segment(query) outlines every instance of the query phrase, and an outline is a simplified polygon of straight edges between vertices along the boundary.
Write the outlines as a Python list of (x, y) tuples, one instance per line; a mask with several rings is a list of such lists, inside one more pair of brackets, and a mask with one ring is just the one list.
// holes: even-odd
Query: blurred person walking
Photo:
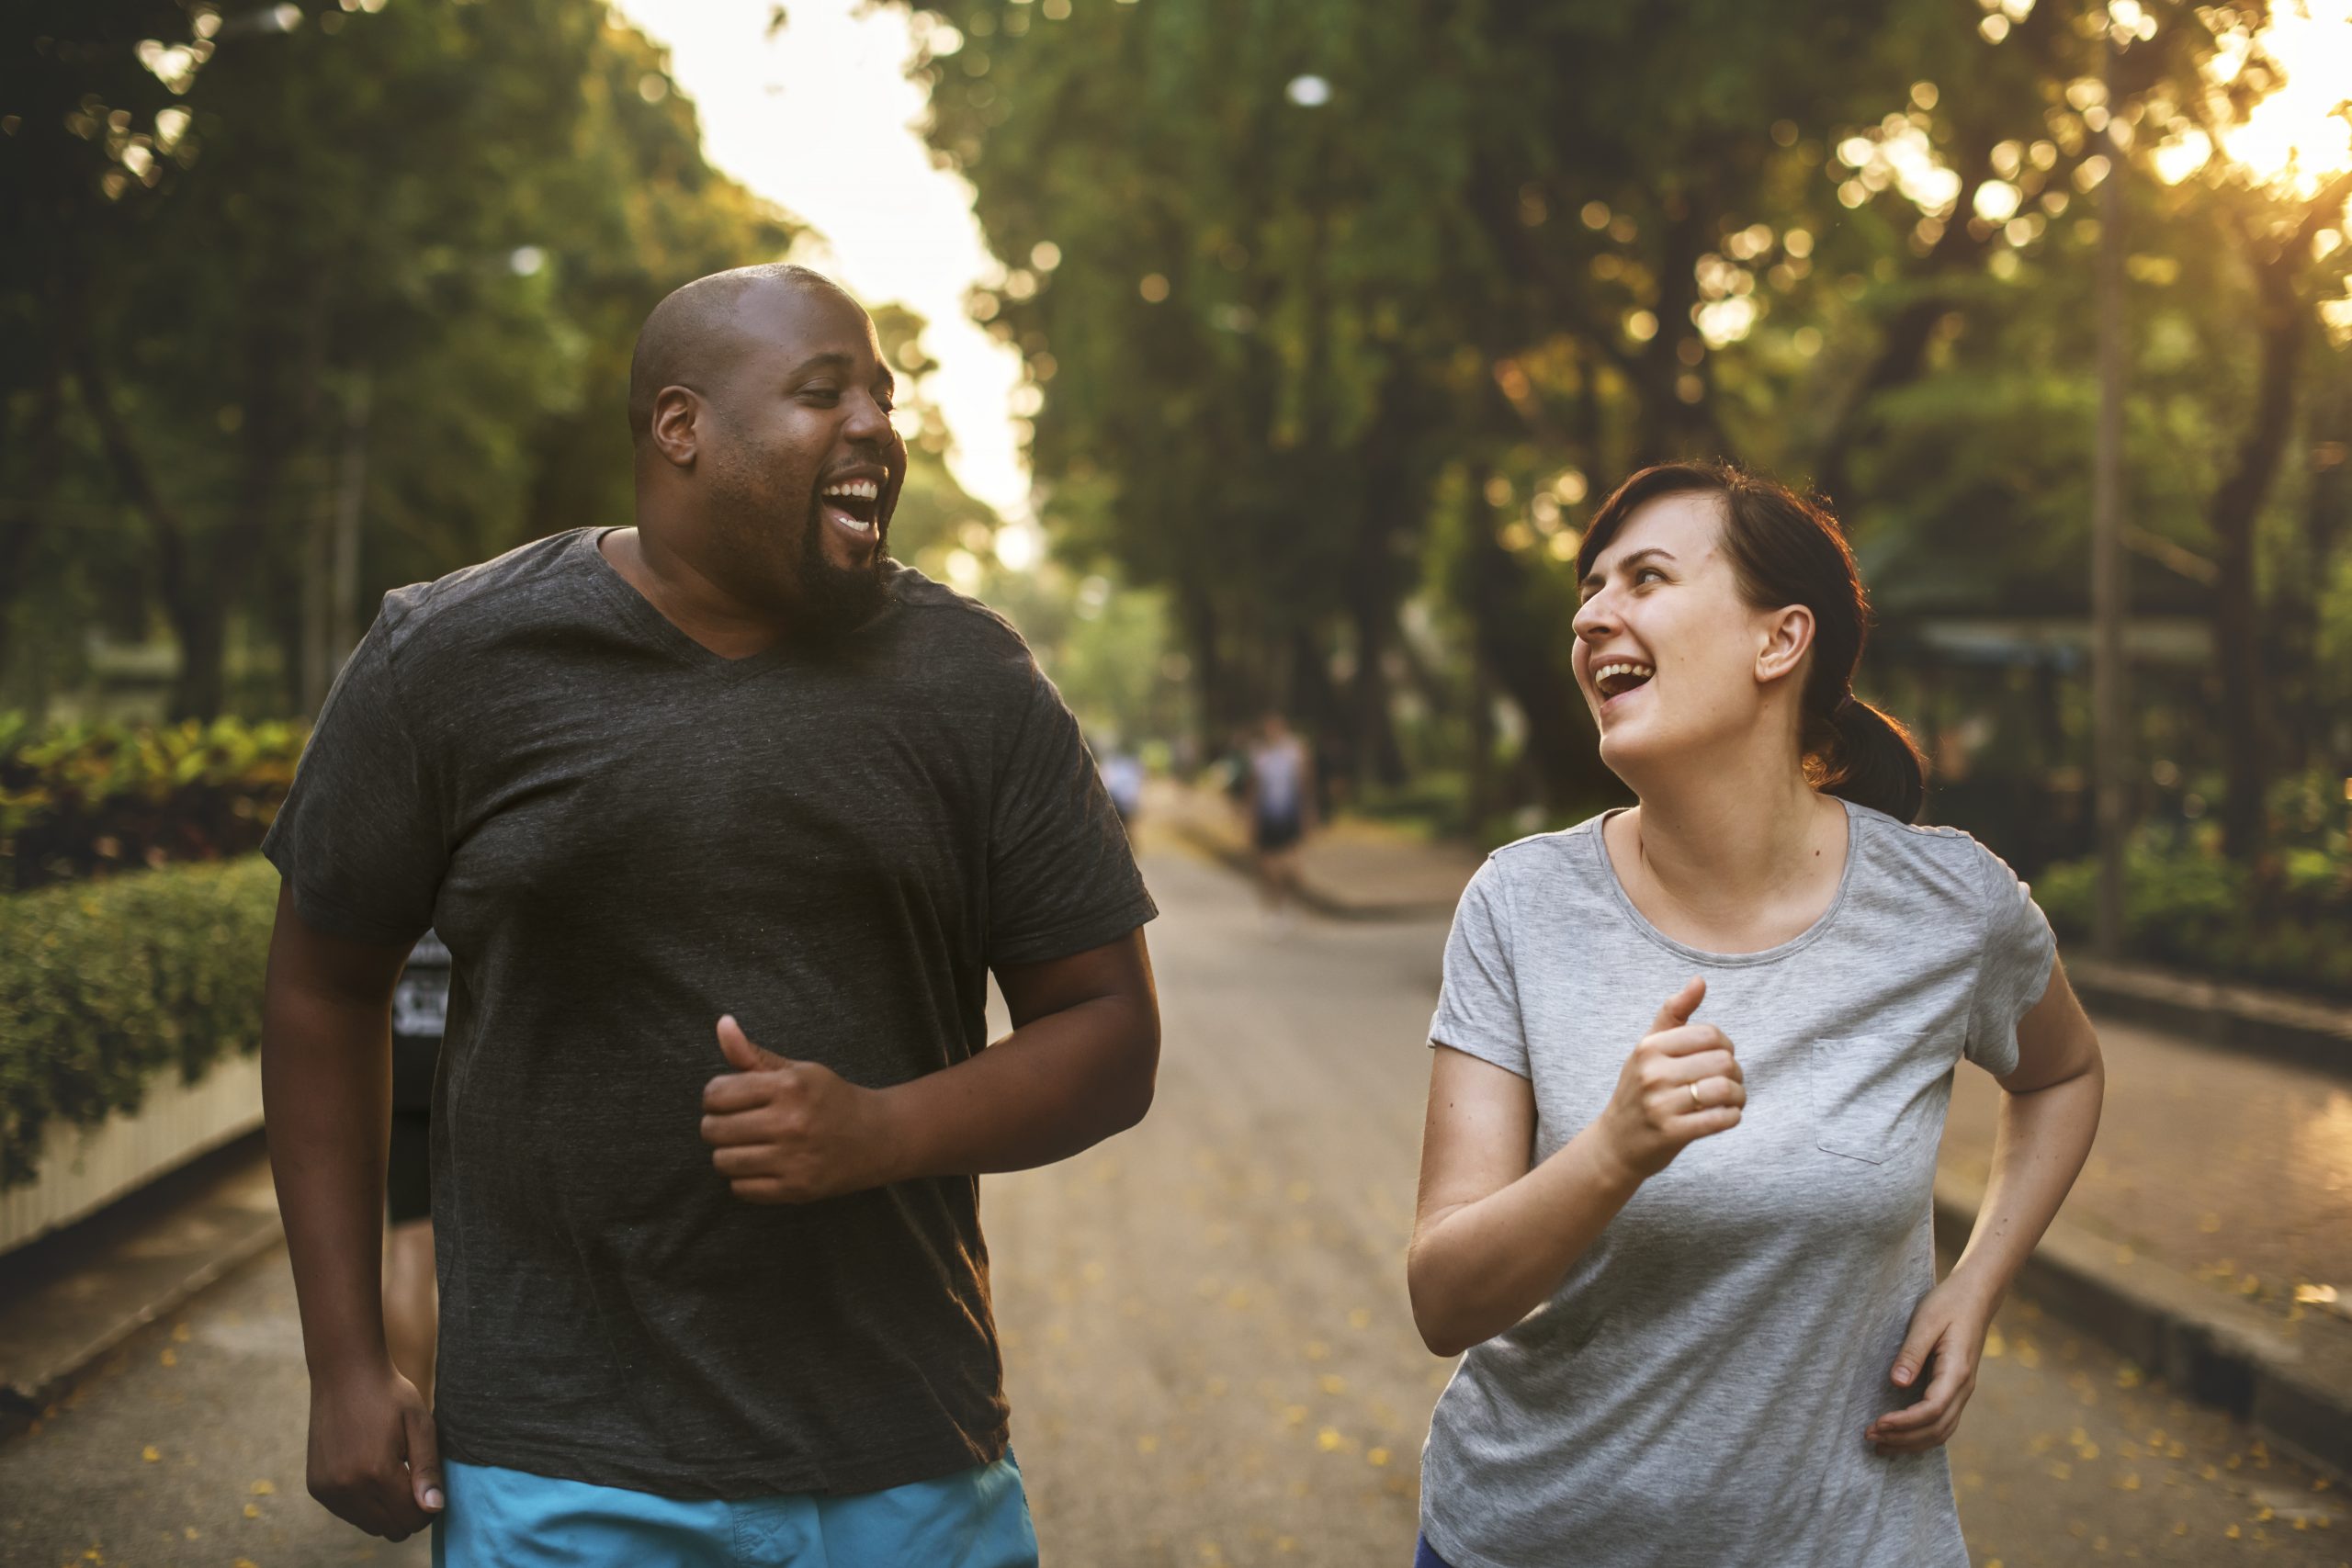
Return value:
[[(1888, 1563), (1966, 1568), (1944, 1444), (1968, 1404), (1992, 1313), (2066, 1195), (2092, 1145), (2104, 1089), (2100, 1052), (2029, 891), (1991, 851), (1955, 829), (1911, 826), (1924, 801), (1923, 764), (1905, 730), (1850, 693), (1868, 611), (1850, 552), (1828, 514), (1783, 488), (1723, 465), (1666, 465), (1636, 473), (1599, 511), (1581, 546), (1574, 671), (1600, 730), (1600, 754), (1640, 803), (1496, 852), (1464, 893), (1446, 952), (1408, 1282), (1418, 1325), (1432, 1351), (1464, 1357), (1434, 1412), (1423, 1461), (1421, 1564), (1467, 1568)], [(1955, 1069), (1963, 1059), (1996, 1076), (2007, 1098), (1977, 1228), (1949, 1278), (1937, 1283), (1930, 1214), (1936, 1153)]]
[(1140, 811), (1147, 775), (1145, 766), (1138, 756), (1113, 742), (1105, 749), (1099, 770), (1105, 791), (1123, 822), (1132, 830)]
[[(1035, 1562), (1035, 1538), (1009, 1435), (976, 1179), (1063, 1159), (1138, 1121), (1152, 1097), (1159, 1027), (1141, 927), (1155, 912), (1069, 711), (1005, 620), (888, 558), (888, 528), (907, 467), (874, 325), (845, 292), (805, 268), (763, 265), (700, 279), (662, 300), (641, 330), (629, 381), (638, 526), (576, 529), (388, 598), (337, 682), (264, 850), (285, 874), (268, 970), (263, 1061), (269, 1134), (311, 1376), (309, 1486), (337, 1515), (394, 1540), (433, 1523), (435, 1564), (809, 1562), (1005, 1568)], [(431, 1130), (443, 1313), (435, 1406), (388, 1360), (376, 1269), (384, 1197), (387, 1015), (402, 961), (429, 925), (455, 958)], [(983, 1009), (992, 970), (1015, 1027), (990, 1045)]]
[(1303, 739), (1291, 731), (1283, 715), (1269, 710), (1247, 750), (1243, 795), (1261, 898), (1279, 926), (1287, 926), (1299, 879), (1299, 859), (1305, 838), (1315, 825), (1316, 778), (1312, 755)]

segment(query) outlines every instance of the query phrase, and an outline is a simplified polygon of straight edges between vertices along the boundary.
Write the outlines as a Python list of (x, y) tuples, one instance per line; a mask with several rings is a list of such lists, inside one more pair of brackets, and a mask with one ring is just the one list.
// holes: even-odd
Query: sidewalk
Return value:
[(78, 1224), (9, 1253), (0, 1265), (0, 1437), (40, 1416), (79, 1374), (138, 1332), (275, 1243), (282, 1233), (266, 1154), (259, 1133), (236, 1140)]
[[(2053, 1312), (2197, 1399), (2250, 1417), (2277, 1438), (2338, 1474), (2352, 1473), (2352, 1010), (2334, 1010), (2133, 967), (2069, 961), (2098, 1023), (2109, 1077), (2101, 1133), (2088, 1165), (2019, 1285)], [(1351, 919), (1443, 918), (1480, 859), (1464, 846), (1425, 843), (1377, 823), (1346, 819), (1309, 841), (1303, 854), (1301, 900), (1324, 913)], [(1936, 1186), (1939, 1234), (1955, 1247), (1973, 1224), (1990, 1162), (2000, 1091), (1983, 1073), (1958, 1074)], [(1150, 800), (1162, 823), (1216, 859), (1246, 870), (1250, 855), (1239, 817), (1221, 796), (1167, 786)], [(2331, 1033), (2345, 1042), (2342, 1055), (2329, 1055)]]

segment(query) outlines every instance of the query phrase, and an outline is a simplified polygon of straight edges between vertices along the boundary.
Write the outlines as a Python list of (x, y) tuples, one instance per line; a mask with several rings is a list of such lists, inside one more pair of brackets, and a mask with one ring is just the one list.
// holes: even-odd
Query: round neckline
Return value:
[(1641, 912), (1625, 889), (1611, 858), (1604, 836), (1608, 822), (1630, 807), (1611, 807), (1593, 822), (1589, 841), (1600, 875), (1623, 914), (1636, 930), (1656, 943), (1684, 958), (1724, 968), (1748, 966), (1773, 962), (1798, 952), (1819, 939), (1833, 924), (1847, 901), (1860, 852), (1860, 814), (1852, 802), (1835, 796), (1844, 810), (1847, 823), (1847, 853), (1838, 886), (1826, 909), (1804, 931), (1778, 945), (1751, 953), (1729, 953), (1704, 950), (1681, 942), (1662, 932)]

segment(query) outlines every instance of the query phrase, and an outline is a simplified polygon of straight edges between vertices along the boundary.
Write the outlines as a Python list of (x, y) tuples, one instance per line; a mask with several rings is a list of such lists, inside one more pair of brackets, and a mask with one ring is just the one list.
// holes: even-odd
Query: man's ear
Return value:
[(1786, 606), (1773, 614), (1764, 626), (1765, 638), (1757, 657), (1756, 672), (1759, 683), (1767, 684), (1789, 676), (1801, 669), (1815, 639), (1815, 623), (1812, 610), (1803, 604)]
[(698, 453), (701, 421), (707, 409), (695, 389), (679, 384), (662, 388), (655, 399), (650, 423), (650, 442), (664, 459), (680, 468), (692, 468)]

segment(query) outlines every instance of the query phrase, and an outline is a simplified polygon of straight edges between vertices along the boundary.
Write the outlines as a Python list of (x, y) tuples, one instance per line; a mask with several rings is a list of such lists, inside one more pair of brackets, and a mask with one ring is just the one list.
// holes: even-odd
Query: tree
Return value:
[[(980, 220), (1009, 270), (976, 308), (1024, 353), (1046, 397), (1032, 451), (1065, 544), (1170, 589), (1212, 728), (1277, 694), (1377, 778), (1396, 605), (1437, 582), (1489, 681), (1521, 710), (1545, 798), (1565, 807), (1605, 787), (1567, 666), (1577, 521), (1612, 476), (1670, 455), (1732, 455), (1829, 490), (1888, 601), (1984, 607), (2030, 599), (2067, 614), (2080, 604), (2086, 357), (2069, 358), (2087, 289), (2094, 129), (2117, 122), (2145, 180), (2160, 153), (2229, 125), (2278, 80), (2258, 42), (2266, 5), (1909, 4), (1791, 8), (1699, 0), (1659, 6), (1406, 6), (1367, 28), (1343, 5), (1048, 7), (972, 0), (927, 21), (935, 149), (973, 180)], [(2226, 370), (2157, 367), (2178, 399), (2133, 434), (2168, 487), (2146, 499), (2136, 539), (2160, 597), (2197, 571), (2212, 433), (2244, 420), (2234, 345)], [(2157, 301), (2192, 334), (2237, 331), (2256, 306), (2242, 280), (2204, 298)], [(2162, 293), (2165, 252), (2217, 207), (2200, 184), (2160, 217), (2137, 287)], [(2114, 104), (2098, 77), (2109, 28), (2132, 33)]]
[(210, 5), (139, 6), (111, 0), (51, 18), (59, 98), (75, 70), (105, 65), (143, 96), (133, 111), (91, 91), (74, 113), (94, 152), (48, 147), (56, 201), (92, 236), (57, 286), (9, 276), (6, 310), (63, 323), (12, 369), (32, 391), (10, 402), (12, 419), (59, 422), (69, 374), (83, 419), (64, 424), (62, 485), (89, 472), (98, 515), (134, 514), (153, 553), (144, 569), (98, 558), (83, 536), (44, 562), (82, 592), (130, 575), (134, 603), (153, 593), (180, 649), (173, 713), (206, 716), (228, 705), (231, 628), (278, 654), (270, 706), (299, 705), (307, 549), (337, 484), (353, 478), (365, 442), (366, 579), (374, 585), (436, 574), (556, 526), (628, 517), (629, 477), (622, 407), (629, 344), (645, 311), (668, 289), (705, 272), (777, 255), (795, 228), (707, 165), (694, 114), (647, 40), (580, 0), (427, 1), (254, 10), (227, 24)]

